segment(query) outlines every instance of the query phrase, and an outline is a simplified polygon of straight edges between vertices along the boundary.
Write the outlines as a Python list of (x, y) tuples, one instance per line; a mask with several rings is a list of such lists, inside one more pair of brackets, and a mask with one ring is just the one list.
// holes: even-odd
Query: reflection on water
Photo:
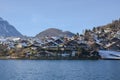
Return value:
[(120, 78), (120, 61), (115, 60), (111, 61), (113, 60), (0, 60), (0, 80), (119, 80)]

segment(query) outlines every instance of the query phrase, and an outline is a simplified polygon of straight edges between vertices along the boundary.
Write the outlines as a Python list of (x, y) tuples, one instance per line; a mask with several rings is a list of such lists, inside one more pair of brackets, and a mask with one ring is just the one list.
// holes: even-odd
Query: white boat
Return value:
[(99, 51), (99, 55), (100, 55), (102, 59), (116, 59), (120, 60), (120, 52), (114, 51), (101, 50)]

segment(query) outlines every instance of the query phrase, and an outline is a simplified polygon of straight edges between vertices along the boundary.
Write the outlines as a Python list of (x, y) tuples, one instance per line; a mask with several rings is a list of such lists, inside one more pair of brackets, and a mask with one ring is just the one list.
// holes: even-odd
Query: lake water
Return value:
[(0, 60), (0, 80), (120, 80), (120, 61), (118, 60)]

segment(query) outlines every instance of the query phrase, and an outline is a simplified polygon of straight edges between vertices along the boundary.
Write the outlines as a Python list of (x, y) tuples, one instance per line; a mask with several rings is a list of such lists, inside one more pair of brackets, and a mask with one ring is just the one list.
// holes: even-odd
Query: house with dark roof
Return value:
[(119, 51), (120, 51), (120, 40), (118, 41), (117, 41), (112, 44), (108, 46), (107, 47), (108, 50)]

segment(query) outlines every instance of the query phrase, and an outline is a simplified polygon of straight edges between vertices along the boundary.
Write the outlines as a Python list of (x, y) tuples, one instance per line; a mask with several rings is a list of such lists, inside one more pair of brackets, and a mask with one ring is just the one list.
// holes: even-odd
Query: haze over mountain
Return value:
[(43, 31), (36, 35), (36, 37), (40, 37), (39, 38), (47, 36), (66, 36), (70, 37), (74, 35), (75, 34), (69, 31), (63, 31), (59, 29), (54, 28), (50, 28), (48, 29)]
[(7, 37), (22, 37), (22, 34), (18, 31), (17, 31), (15, 27), (10, 24), (5, 20), (3, 20), (0, 16), (0, 36)]

